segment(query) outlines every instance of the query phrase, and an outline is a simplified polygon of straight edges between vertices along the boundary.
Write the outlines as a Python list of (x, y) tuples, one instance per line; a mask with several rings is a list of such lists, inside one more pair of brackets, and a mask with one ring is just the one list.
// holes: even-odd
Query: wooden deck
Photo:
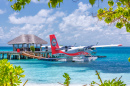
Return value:
[(19, 55), (21, 55), (32, 58), (40, 59), (43, 58), (47, 58), (42, 56), (44, 55), (40, 54), (40, 56), (36, 56), (36, 53), (28, 52), (21, 52), (23, 53)]
[[(47, 54), (52, 52), (40, 51), (35, 51), (34, 53), (30, 52), (26, 52), (22, 51), (21, 52), (11, 51), (0, 51), (0, 59), (6, 59), (4, 58), (12, 60), (11, 59), (28, 59), (28, 57), (31, 58), (38, 58), (36, 59), (45, 58), (46, 57), (47, 59)], [(12, 57), (13, 55), (13, 58)]]

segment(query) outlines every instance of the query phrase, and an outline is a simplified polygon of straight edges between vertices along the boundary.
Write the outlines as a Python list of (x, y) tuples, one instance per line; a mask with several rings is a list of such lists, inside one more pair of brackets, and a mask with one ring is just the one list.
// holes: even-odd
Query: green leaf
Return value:
[(9, 63), (7, 59), (2, 59), (4, 60), (0, 60), (0, 77), (1, 75), (0, 80), (0, 86), (5, 86), (7, 83), (7, 86), (16, 86), (20, 84), (21, 82), (22, 84), (21, 79), (21, 78), (25, 76), (26, 75), (21, 74), (24, 72), (20, 66), (14, 66), (14, 68), (12, 64), (10, 64), (10, 61)]
[(65, 72), (63, 76), (65, 79), (64, 85), (69, 86), (70, 82), (71, 81), (68, 81), (72, 79), (68, 76), (70, 75), (66, 73)]
[(103, 13), (103, 9), (100, 8), (98, 11), (98, 14), (102, 14)]
[(129, 15), (129, 13), (127, 9), (125, 10), (124, 10), (123, 14), (125, 18), (126, 16), (126, 19)]
[(30, 49), (33, 53), (35, 51), (35, 47), (34, 46), (30, 46)]
[(93, 6), (94, 5), (96, 0), (89, 0), (89, 3)]
[(117, 28), (121, 29), (123, 27), (123, 23), (122, 22), (118, 22), (116, 25)]
[(128, 24), (125, 24), (126, 28), (126, 31), (129, 32), (130, 32), (130, 23), (126, 23)]
[(48, 2), (48, 6), (50, 9), (50, 2)]
[(106, 17), (104, 21), (109, 24), (109, 22), (110, 24), (112, 20), (111, 17), (107, 17), (107, 19)]
[(115, 3), (118, 4), (116, 5), (120, 7), (121, 5), (121, 3), (120, 2)]
[(113, 0), (109, 0), (108, 3), (108, 4), (111, 8), (114, 4)]

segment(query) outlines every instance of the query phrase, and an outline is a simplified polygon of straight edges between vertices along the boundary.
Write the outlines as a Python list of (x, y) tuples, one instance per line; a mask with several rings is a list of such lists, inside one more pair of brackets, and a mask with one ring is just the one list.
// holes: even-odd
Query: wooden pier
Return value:
[(0, 59), (11, 59), (9, 60), (14, 59), (20, 59), (18, 60), (23, 59), (33, 58), (34, 59), (35, 58), (37, 59), (41, 58), (39, 59), (44, 58), (48, 58), (48, 54), (50, 54), (51, 58), (52, 56), (51, 52), (41, 51), (35, 51), (34, 53), (30, 52), (26, 51), (28, 52), (20, 51), (22, 52), (12, 51), (0, 51)]

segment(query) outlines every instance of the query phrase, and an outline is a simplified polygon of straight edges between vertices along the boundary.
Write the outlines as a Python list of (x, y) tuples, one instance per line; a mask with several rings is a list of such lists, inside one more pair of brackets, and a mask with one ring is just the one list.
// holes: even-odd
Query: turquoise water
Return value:
[[(130, 62), (128, 62), (128, 57), (130, 57), (130, 47), (114, 47), (112, 48), (98, 48), (96, 49), (97, 53), (97, 55), (108, 56), (105, 58), (99, 58), (96, 60), (88, 63), (88, 62), (83, 63), (71, 62), (58, 62), (44, 61), (35, 59), (21, 60), (9, 60), (9, 62), (13, 64), (18, 66), (19, 65), (25, 70), (24, 74), (27, 76), (23, 79), (22, 80), (24, 83), (27, 79), (29, 80), (28, 83), (43, 84), (54, 84), (58, 82), (62, 83), (64, 82), (64, 78), (62, 76), (65, 72), (69, 74), (71, 78), (71, 84), (89, 84), (93, 81), (100, 82), (95, 74), (95, 70), (98, 70), (100, 73), (102, 80), (110, 80), (116, 77), (118, 78), (121, 76), (122, 76), (121, 81), (122, 79), (125, 83), (130, 85)], [(12, 51), (12, 47), (0, 47), (0, 51)]]

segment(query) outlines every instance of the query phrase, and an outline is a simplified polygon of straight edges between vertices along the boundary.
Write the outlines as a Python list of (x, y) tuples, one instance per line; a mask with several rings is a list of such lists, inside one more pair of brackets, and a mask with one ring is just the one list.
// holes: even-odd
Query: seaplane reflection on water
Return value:
[(122, 44), (108, 45), (92, 46), (94, 45), (88, 46), (81, 46), (77, 47), (71, 46), (59, 46), (55, 36), (53, 33), (51, 36), (50, 34), (50, 42), (51, 46), (42, 46), (46, 51), (50, 51), (51, 50), (52, 51), (52, 55), (56, 56), (57, 57), (67, 57), (65, 58), (60, 59), (60, 61), (91, 61), (97, 59), (97, 57), (91, 55), (91, 53), (95, 48), (100, 47), (109, 47), (122, 46)]

